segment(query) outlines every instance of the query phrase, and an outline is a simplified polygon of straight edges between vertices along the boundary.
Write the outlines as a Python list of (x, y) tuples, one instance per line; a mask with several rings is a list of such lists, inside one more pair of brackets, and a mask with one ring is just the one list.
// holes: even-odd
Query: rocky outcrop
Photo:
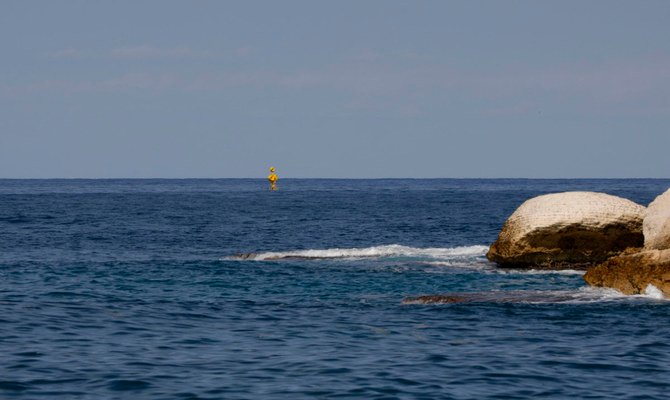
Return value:
[(645, 249), (658, 249), (656, 250), (670, 249), (670, 189), (659, 196), (648, 206), (643, 223), (644, 241), (644, 245)]
[(625, 294), (642, 294), (650, 284), (659, 289), (665, 297), (670, 297), (670, 250), (647, 250), (638, 253), (621, 255), (610, 259), (599, 265), (588, 270), (583, 279), (591, 286), (613, 288)]
[(665, 297), (670, 297), (670, 189), (653, 201), (646, 210), (643, 223), (644, 245), (643, 251), (620, 255), (612, 258), (588, 270), (584, 277), (585, 281), (592, 286), (613, 288), (625, 294), (637, 294), (644, 293), (649, 285), (653, 285), (662, 292)]
[(506, 221), (496, 241), (491, 247), (487, 255), (488, 259), (504, 267), (586, 268), (619, 254), (628, 248), (642, 247), (643, 243), (642, 224), (645, 208), (631, 201), (604, 193), (586, 192), (566, 192), (545, 195), (530, 199), (522, 204)]

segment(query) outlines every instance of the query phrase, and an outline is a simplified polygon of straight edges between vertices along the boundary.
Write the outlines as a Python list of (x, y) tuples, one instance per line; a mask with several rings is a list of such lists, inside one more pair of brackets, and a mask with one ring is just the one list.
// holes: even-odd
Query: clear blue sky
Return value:
[(281, 177), (670, 177), (670, 1), (391, 1), (287, 1), (4, 1), (0, 5), (0, 178), (89, 177), (264, 177), (269, 166), (275, 164)]

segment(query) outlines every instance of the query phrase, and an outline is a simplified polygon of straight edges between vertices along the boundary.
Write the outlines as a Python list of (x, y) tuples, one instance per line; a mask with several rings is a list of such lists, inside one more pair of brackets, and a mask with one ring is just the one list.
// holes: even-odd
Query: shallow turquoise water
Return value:
[[(645, 205), (670, 186), (669, 180), (281, 180), (279, 192), (270, 193), (262, 180), (0, 180), (0, 389), (0, 398), (126, 399), (311, 398), (450, 398), (461, 399), (576, 398), (667, 399), (670, 350), (669, 303), (644, 296), (628, 297), (585, 287), (580, 272), (499, 271), (484, 259), (485, 246), (493, 241), (504, 220), (523, 200), (544, 193), (569, 190), (595, 190), (623, 196)], [(401, 304), (406, 296), (474, 292), (482, 301), (439, 305)], [(256, 259), (236, 259), (236, 253), (256, 253)], [(270, 260), (272, 255), (319, 257)]]

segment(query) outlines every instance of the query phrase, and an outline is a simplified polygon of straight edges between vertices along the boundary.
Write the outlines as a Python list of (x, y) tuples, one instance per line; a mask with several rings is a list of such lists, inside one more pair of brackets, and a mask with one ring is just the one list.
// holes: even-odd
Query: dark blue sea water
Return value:
[[(586, 288), (580, 272), (500, 271), (483, 257), (507, 216), (526, 199), (544, 193), (572, 190), (594, 190), (622, 196), (645, 205), (670, 186), (670, 180), (283, 180), (279, 192), (268, 192), (264, 180), (0, 180), (0, 399), (307, 399), (354, 398), (377, 399), (523, 399), (528, 398), (667, 399), (670, 388), (670, 302), (647, 296), (625, 297), (609, 291)], [(408, 295), (470, 293), (480, 301), (437, 305), (402, 304)], [(234, 257), (237, 253), (256, 253), (249, 259)]]

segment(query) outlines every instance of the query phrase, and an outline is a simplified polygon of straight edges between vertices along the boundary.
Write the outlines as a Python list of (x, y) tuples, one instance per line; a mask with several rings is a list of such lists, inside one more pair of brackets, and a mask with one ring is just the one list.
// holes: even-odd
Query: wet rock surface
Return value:
[(659, 289), (665, 297), (670, 297), (670, 250), (647, 250), (641, 252), (614, 257), (599, 265), (588, 270), (583, 279), (591, 286), (612, 288), (629, 295), (642, 294), (650, 284)]

